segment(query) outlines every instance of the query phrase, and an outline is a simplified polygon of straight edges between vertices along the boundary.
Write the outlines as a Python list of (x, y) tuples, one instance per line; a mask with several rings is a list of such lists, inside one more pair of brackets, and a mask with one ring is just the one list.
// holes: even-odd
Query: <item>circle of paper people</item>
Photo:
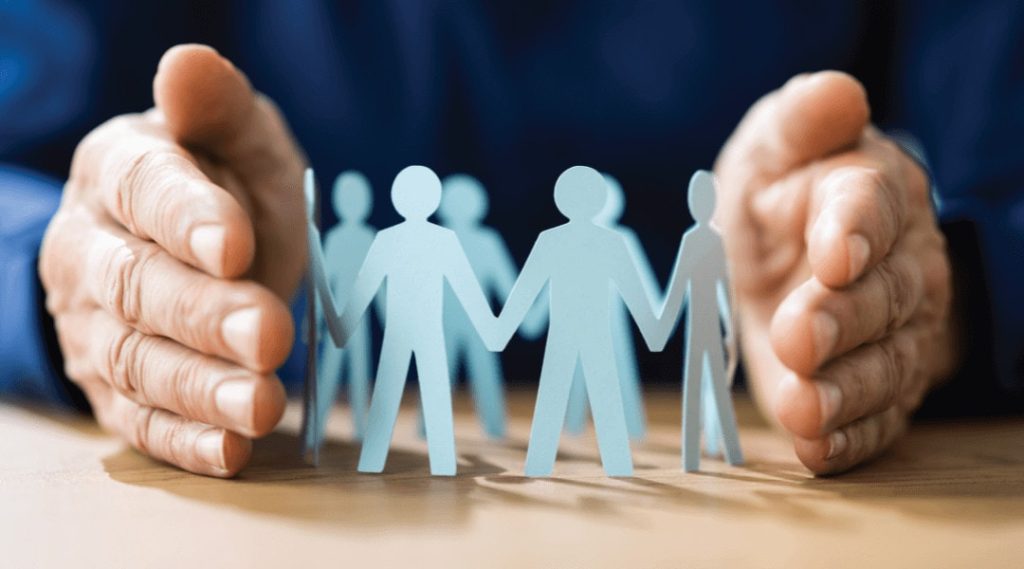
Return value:
[[(563, 426), (572, 433), (582, 432), (588, 408), (593, 419), (602, 463), (608, 476), (632, 476), (631, 440), (645, 436), (642, 392), (630, 320), (634, 322), (650, 351), (662, 351), (686, 311), (682, 441), (683, 469), (691, 471), (699, 468), (701, 429), (709, 455), (723, 451), (729, 464), (743, 463), (729, 387), (736, 357), (734, 324), (722, 240), (710, 222), (715, 206), (715, 178), (707, 171), (693, 174), (686, 199), (696, 224), (684, 233), (664, 297), (635, 233), (618, 223), (626, 201), (617, 180), (586, 166), (572, 166), (559, 176), (554, 187), (554, 204), (568, 222), (540, 233), (520, 273), (498, 231), (482, 224), (488, 209), (488, 196), (478, 180), (460, 173), (441, 181), (428, 167), (411, 165), (395, 176), (390, 199), (404, 221), (378, 232), (366, 223), (373, 201), (368, 180), (356, 171), (343, 172), (335, 183), (331, 201), (339, 220), (322, 245), (315, 217), (315, 183), (312, 170), (306, 172), (310, 296), (315, 299), (317, 321), (308, 327), (310, 349), (319, 352), (306, 388), (317, 400), (306, 404), (306, 447), (315, 455), (342, 378), (347, 382), (355, 436), (362, 439), (359, 472), (383, 471), (409, 368), (415, 360), (421, 401), (420, 430), (426, 437), (432, 475), (455, 475), (456, 461), (451, 395), (460, 371), (465, 374), (484, 433), (495, 439), (505, 436), (506, 422), (503, 379), (499, 355), (517, 330), (525, 339), (537, 338), (546, 326), (547, 336), (525, 466), (526, 476), (551, 475)], [(368, 399), (372, 369), (368, 307), (375, 299), (383, 336), (372, 396)], [(729, 349), (723, 350), (723, 324)], [(428, 221), (436, 213), (442, 225)]]

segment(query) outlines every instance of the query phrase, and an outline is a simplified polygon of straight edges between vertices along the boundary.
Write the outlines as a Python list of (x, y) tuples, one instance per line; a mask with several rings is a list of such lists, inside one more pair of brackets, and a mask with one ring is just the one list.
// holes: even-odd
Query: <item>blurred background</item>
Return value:
[[(457, 2), (382, 0), (329, 2), (197, 1), (162, 3), (111, 1), (1, 0), (0, 5), (0, 173), (33, 178), (56, 191), (67, 172), (75, 145), (90, 129), (116, 114), (142, 111), (152, 105), (151, 81), (162, 52), (182, 41), (208, 43), (237, 64), (257, 88), (278, 102), (326, 190), (342, 170), (355, 169), (368, 175), (376, 200), (371, 222), (381, 228), (399, 220), (387, 200), (392, 178), (405, 165), (423, 163), (443, 176), (462, 172), (478, 177), (492, 197), (487, 223), (502, 232), (518, 264), (523, 263), (538, 232), (562, 222), (551, 198), (554, 180), (568, 165), (586, 164), (617, 177), (627, 197), (622, 222), (636, 231), (664, 288), (683, 231), (691, 223), (685, 207), (686, 184), (694, 169), (712, 167), (717, 152), (751, 103), (798, 73), (829, 68), (849, 71), (867, 86), (876, 124), (914, 134), (927, 154), (945, 199), (983, 191), (995, 201), (1021, 187), (1020, 130), (1024, 101), (1020, 5), (1008, 2), (905, 2), (781, 0), (776, 2), (572, 1)], [(509, 381), (535, 382), (540, 368), (541, 343), (514, 340), (503, 359)], [(638, 354), (646, 381), (679, 382), (682, 340), (677, 336), (662, 355)], [(336, 220), (325, 206), (322, 225), (328, 229)]]

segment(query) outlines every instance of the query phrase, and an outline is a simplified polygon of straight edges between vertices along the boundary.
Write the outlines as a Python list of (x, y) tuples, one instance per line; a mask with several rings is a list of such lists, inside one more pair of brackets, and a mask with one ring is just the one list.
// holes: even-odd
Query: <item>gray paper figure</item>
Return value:
[[(612, 320), (615, 354), (621, 379), (628, 431), (631, 438), (637, 440), (644, 438), (646, 430), (642, 388), (634, 343), (632, 327), (625, 306), (620, 299), (613, 297)], [(633, 230), (619, 223), (625, 204), (625, 197), (620, 182), (605, 172), (604, 178), (607, 183), (608, 199), (596, 223), (619, 233), (626, 241), (627, 246), (639, 270), (644, 289), (652, 305), (661, 300), (660, 287), (638, 237)], [(581, 368), (577, 367), (570, 398), (566, 421), (566, 430), (572, 434), (582, 433), (586, 420), (586, 390)]]
[[(377, 231), (365, 222), (372, 209), (372, 194), (369, 182), (360, 172), (346, 171), (338, 175), (333, 188), (332, 203), (339, 220), (338, 224), (327, 232), (324, 246), (327, 278), (334, 298), (344, 301), (350, 294), (358, 271), (363, 262)], [(349, 399), (355, 436), (361, 440), (365, 429), (367, 408), (369, 403), (369, 386), (372, 373), (370, 319), (364, 318), (353, 333), (345, 349), (336, 348), (331, 341), (322, 341), (322, 352), (318, 376), (319, 422), (318, 429), (322, 433), (343, 377), (347, 378)]]
[[(727, 375), (734, 367), (735, 349), (732, 340), (736, 337), (728, 300), (729, 285), (722, 238), (711, 225), (715, 204), (715, 182), (711, 172), (699, 171), (691, 177), (688, 194), (688, 205), (697, 224), (684, 234), (659, 320), (659, 329), (656, 335), (657, 342), (662, 346), (676, 329), (684, 305), (688, 305), (686, 331), (686, 348), (684, 368), (682, 444), (683, 466), (686, 471), (698, 470), (700, 457), (701, 399), (702, 386), (709, 384), (720, 430), (719, 436), (729, 463), (736, 465), (743, 461)], [(729, 364), (723, 355), (721, 328), (725, 324), (730, 346)], [(709, 377), (708, 384), (703, 379), (706, 370)], [(712, 450), (717, 450), (717, 442), (711, 444)]]
[(337, 310), (324, 275), (322, 251), (313, 252), (318, 291), (323, 305), (328, 330), (336, 345), (344, 347), (381, 286), (387, 283), (383, 342), (358, 469), (362, 472), (381, 472), (384, 467), (409, 367), (415, 355), (432, 475), (455, 475), (456, 461), (449, 375), (443, 325), (443, 297), (445, 281), (449, 285), (476, 329), (486, 338), (494, 338), (495, 319), (454, 232), (427, 221), (440, 205), (441, 182), (430, 169), (422, 166), (409, 166), (396, 175), (391, 194), (393, 204), (405, 221), (376, 234), (342, 311)]
[[(504, 241), (497, 231), (481, 224), (488, 211), (488, 195), (478, 180), (465, 174), (447, 176), (442, 183), (442, 198), (438, 216), (443, 225), (456, 233), (477, 278), (487, 296), (500, 304), (506, 300), (516, 278), (516, 267)], [(499, 355), (487, 349), (451, 291), (447, 288), (444, 309), (445, 331), (448, 348), (449, 365), (454, 386), (460, 368), (464, 368), (480, 420), (486, 434), (494, 438), (504, 437), (506, 429), (506, 406), (504, 396), (504, 382)], [(527, 337), (536, 337), (544, 323), (547, 314), (534, 311), (523, 327), (522, 334)]]
[(620, 294), (650, 348), (659, 349), (651, 340), (658, 326), (634, 260), (622, 235), (594, 223), (607, 201), (607, 186), (600, 173), (588, 167), (576, 166), (559, 175), (553, 194), (559, 211), (568, 218), (569, 223), (541, 232), (499, 318), (496, 339), (505, 345), (547, 284), (550, 298), (550, 323), (525, 468), (526, 476), (545, 476), (551, 473), (556, 457), (560, 432), (563, 428), (574, 371), (578, 362), (583, 370), (603, 465), (608, 476), (630, 476), (633, 469), (612, 331), (610, 293)]

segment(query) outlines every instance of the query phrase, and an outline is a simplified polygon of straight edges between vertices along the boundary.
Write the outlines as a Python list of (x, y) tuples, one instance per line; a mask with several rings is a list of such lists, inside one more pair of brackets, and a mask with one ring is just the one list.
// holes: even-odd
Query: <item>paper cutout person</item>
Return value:
[(545, 476), (551, 473), (556, 457), (560, 432), (563, 427), (574, 370), (579, 362), (583, 370), (604, 469), (609, 476), (630, 476), (633, 469), (612, 331), (610, 294), (620, 294), (650, 348), (661, 349), (652, 342), (657, 323), (634, 260), (622, 236), (594, 222), (607, 201), (606, 183), (599, 172), (584, 166), (575, 166), (560, 174), (555, 186), (554, 197), (559, 211), (568, 218), (569, 223), (541, 232), (499, 318), (495, 339), (502, 345), (506, 344), (546, 285), (550, 296), (550, 322), (525, 467), (526, 476)]
[[(699, 469), (700, 451), (701, 402), (702, 386), (709, 384), (726, 458), (730, 464), (737, 465), (743, 461), (727, 375), (727, 368), (735, 369), (731, 363), (727, 365), (722, 347), (721, 322), (725, 325), (730, 341), (730, 359), (737, 357), (731, 340), (735, 335), (728, 299), (729, 285), (723, 244), (720, 236), (710, 223), (715, 207), (715, 182), (711, 172), (699, 171), (691, 177), (688, 194), (688, 205), (697, 224), (684, 233), (660, 318), (656, 341), (663, 346), (678, 324), (684, 305), (688, 305), (686, 331), (686, 349), (684, 366), (682, 443), (683, 465), (686, 472)], [(709, 378), (707, 383), (702, 379), (706, 371)], [(713, 442), (712, 451), (717, 448)]]
[(409, 366), (415, 355), (425, 422), (431, 471), (434, 475), (455, 475), (456, 461), (449, 375), (445, 345), (442, 311), (444, 284), (448, 283), (474, 326), (483, 337), (492, 338), (496, 322), (455, 233), (426, 220), (438, 209), (441, 197), (441, 184), (434, 172), (424, 166), (411, 166), (402, 170), (394, 180), (391, 195), (394, 206), (405, 221), (377, 233), (372, 243), (342, 311), (336, 309), (323, 269), (322, 250), (314, 251), (318, 292), (323, 304), (328, 331), (337, 346), (345, 346), (380, 287), (387, 281), (384, 336), (358, 469), (362, 472), (381, 472), (384, 468)]
[[(643, 439), (646, 432), (646, 423), (641, 382), (636, 356), (632, 329), (625, 306), (619, 299), (613, 297), (612, 320), (615, 354), (621, 380), (629, 437), (635, 440)], [(649, 301), (653, 305), (661, 299), (660, 287), (638, 237), (633, 230), (619, 223), (625, 204), (625, 198), (620, 182), (606, 172), (604, 176), (609, 194), (606, 204), (595, 223), (613, 230), (622, 235), (638, 269)], [(577, 367), (570, 397), (565, 429), (572, 434), (582, 433), (586, 420), (586, 390), (581, 368)]]
[[(333, 187), (332, 203), (340, 223), (328, 231), (324, 245), (326, 270), (334, 299), (347, 299), (359, 269), (376, 234), (376, 229), (367, 224), (366, 220), (372, 209), (372, 192), (368, 180), (358, 171), (345, 171), (338, 176)], [(347, 377), (349, 402), (356, 439), (361, 439), (365, 429), (367, 408), (369, 403), (369, 386), (372, 373), (370, 319), (364, 317), (354, 331), (345, 350), (338, 348), (330, 341), (323, 342), (318, 378), (319, 418), (318, 430), (322, 433), (343, 376)]]
[[(314, 284), (316, 280), (314, 263), (310, 262), (307, 266), (305, 278), (306, 282), (306, 307), (303, 328), (303, 339), (307, 346), (307, 352), (304, 388), (302, 434), (304, 459), (315, 466), (319, 464), (319, 455), (322, 444), (323, 432), (317, 427), (321, 424), (318, 411), (319, 406), (318, 387), (318, 360), (317, 347), (319, 343), (317, 326), (320, 309)], [(304, 178), (304, 197), (306, 208), (306, 229), (308, 250), (312, 252), (321, 246), (316, 211), (315, 181), (312, 170), (306, 170)]]
[[(487, 296), (500, 304), (506, 300), (516, 279), (516, 267), (505, 243), (498, 232), (481, 224), (488, 211), (488, 195), (478, 180), (465, 174), (455, 174), (444, 179), (442, 185), (442, 198), (438, 216), (442, 224), (456, 233), (477, 278)], [(459, 370), (464, 367), (480, 420), (486, 434), (493, 438), (504, 437), (506, 429), (506, 409), (502, 368), (498, 354), (488, 351), (449, 288), (445, 296), (444, 319), (450, 369), (454, 386)], [(544, 324), (546, 314), (534, 311), (524, 324), (521, 334), (527, 337), (536, 337)]]

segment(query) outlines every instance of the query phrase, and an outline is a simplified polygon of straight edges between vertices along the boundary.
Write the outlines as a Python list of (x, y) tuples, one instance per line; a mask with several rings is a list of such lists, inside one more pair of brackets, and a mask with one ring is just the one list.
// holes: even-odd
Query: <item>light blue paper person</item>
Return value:
[[(438, 216), (442, 224), (456, 233), (477, 278), (487, 296), (500, 304), (506, 300), (516, 279), (516, 267), (505, 243), (497, 231), (481, 224), (488, 211), (488, 196), (479, 181), (469, 175), (455, 174), (445, 178), (442, 183), (442, 198)], [(499, 355), (488, 350), (449, 288), (445, 292), (444, 319), (450, 369), (454, 385), (459, 370), (463, 367), (472, 393), (479, 418), (486, 434), (494, 439), (504, 437), (506, 430), (506, 407), (504, 395), (504, 380)], [(546, 313), (534, 310), (523, 326), (520, 334), (528, 338), (536, 337), (545, 323)]]
[(337, 346), (344, 347), (378, 291), (387, 282), (383, 343), (358, 468), (362, 472), (381, 472), (384, 467), (411, 359), (415, 357), (428, 444), (431, 473), (435, 475), (455, 475), (456, 461), (450, 386), (443, 325), (443, 292), (446, 281), (462, 304), (470, 320), (483, 337), (493, 338), (496, 321), (454, 232), (427, 221), (440, 205), (441, 182), (430, 169), (423, 166), (409, 166), (396, 175), (391, 194), (393, 204), (405, 221), (379, 232), (372, 243), (342, 311), (338, 311), (332, 298), (323, 269), (322, 250), (315, 250), (317, 289), (323, 304), (328, 331)]
[[(643, 439), (646, 433), (646, 423), (641, 382), (634, 344), (632, 327), (625, 306), (620, 299), (612, 297), (612, 322), (615, 354), (621, 380), (629, 437), (635, 440)], [(619, 223), (625, 204), (624, 192), (618, 180), (605, 172), (604, 177), (607, 184), (608, 198), (604, 208), (596, 221), (600, 225), (616, 231), (624, 238), (638, 268), (645, 292), (652, 305), (661, 301), (660, 287), (639, 239), (633, 230)], [(566, 430), (572, 434), (580, 434), (585, 427), (587, 406), (585, 384), (581, 369), (577, 366), (566, 419)]]
[[(697, 224), (684, 234), (661, 312), (656, 340), (662, 346), (677, 328), (683, 308), (687, 305), (686, 348), (684, 363), (682, 444), (683, 466), (687, 472), (699, 469), (702, 393), (710, 388), (710, 401), (704, 405), (714, 407), (714, 414), (705, 412), (706, 417), (717, 422), (717, 432), (710, 437), (710, 450), (717, 451), (717, 444), (721, 441), (728, 463), (735, 465), (743, 463), (734, 411), (730, 395), (728, 374), (735, 368), (735, 332), (728, 300), (729, 285), (722, 238), (710, 223), (715, 209), (715, 182), (711, 172), (699, 171), (691, 177), (688, 194), (689, 209)], [(724, 323), (730, 348), (728, 365), (723, 354), (721, 328)]]
[[(333, 296), (343, 301), (349, 297), (354, 280), (376, 234), (376, 229), (366, 223), (372, 208), (372, 192), (368, 180), (358, 171), (344, 171), (337, 177), (333, 188), (332, 203), (339, 220), (338, 224), (328, 231), (324, 245), (326, 272)], [(369, 403), (369, 385), (372, 374), (370, 320), (364, 317), (352, 334), (345, 349), (337, 348), (330, 340), (322, 342), (322, 352), (318, 373), (318, 431), (322, 433), (343, 377), (348, 381), (348, 395), (355, 437), (361, 439), (365, 430), (367, 408)]]
[(651, 350), (661, 350), (652, 341), (657, 325), (653, 309), (648, 300), (634, 259), (621, 235), (594, 222), (607, 201), (606, 183), (598, 171), (584, 166), (575, 166), (560, 174), (553, 194), (559, 211), (568, 218), (569, 223), (541, 232), (499, 318), (496, 338), (501, 346), (507, 343), (546, 284), (550, 298), (549, 328), (524, 473), (532, 477), (549, 475), (553, 469), (575, 369), (579, 362), (582, 368), (604, 469), (608, 476), (631, 476), (633, 468), (619, 376), (614, 350), (610, 294), (620, 294)]

